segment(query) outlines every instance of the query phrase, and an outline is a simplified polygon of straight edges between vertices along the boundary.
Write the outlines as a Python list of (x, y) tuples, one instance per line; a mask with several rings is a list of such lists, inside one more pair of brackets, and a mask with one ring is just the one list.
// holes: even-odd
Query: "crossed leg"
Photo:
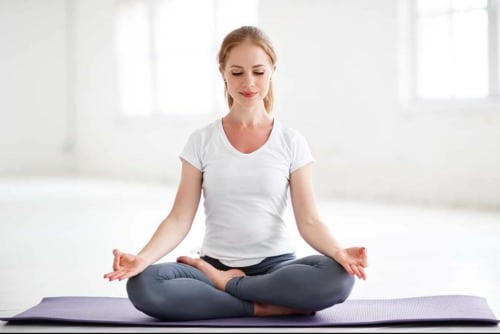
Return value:
[[(206, 275), (216, 288), (222, 291), (225, 291), (228, 281), (236, 277), (245, 276), (245, 274), (242, 270), (236, 269), (230, 269), (226, 271), (217, 269), (207, 262), (199, 258), (193, 258), (186, 256), (182, 256), (177, 259), (177, 262), (183, 263), (194, 267), (201, 271)], [(254, 302), (254, 316), (266, 316), (289, 315), (313, 315), (315, 311), (304, 311), (277, 305), (274, 305)]]

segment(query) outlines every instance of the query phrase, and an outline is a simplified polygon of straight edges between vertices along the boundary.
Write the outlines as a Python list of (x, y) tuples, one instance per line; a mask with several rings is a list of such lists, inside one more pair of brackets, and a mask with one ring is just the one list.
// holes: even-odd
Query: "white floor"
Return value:
[[(101, 276), (111, 268), (113, 247), (134, 253), (139, 250), (168, 212), (174, 196), (175, 188), (160, 184), (150, 184), (79, 178), (55, 178), (32, 178), (0, 179), (0, 316), (12, 316), (38, 304), (43, 297), (75, 295), (84, 296), (126, 296), (123, 283), (109, 282)], [(496, 316), (500, 318), (500, 212), (464, 210), (343, 201), (319, 200), (320, 212), (339, 240), (345, 245), (364, 245), (368, 248), (370, 263), (367, 280), (358, 282), (350, 298), (392, 298), (447, 294), (465, 294), (485, 297)], [(371, 332), (375, 331), (414, 332), (500, 332), (500, 326), (473, 327), (467, 326), (446, 327), (432, 326), (387, 326), (381, 327), (329, 328), (313, 328), (307, 331), (324, 332)], [(8, 325), (0, 320), (0, 332), (87, 332), (174, 331), (167, 328), (31, 325)], [(201, 207), (190, 236), (164, 260), (173, 260), (179, 255), (193, 252), (200, 241), (203, 230)], [(256, 328), (175, 328), (175, 331), (256, 332)], [(312, 251), (297, 236), (290, 209), (287, 213), (292, 231), (297, 237), (299, 257)], [(302, 328), (272, 328), (265, 331), (282, 332), (303, 332)]]

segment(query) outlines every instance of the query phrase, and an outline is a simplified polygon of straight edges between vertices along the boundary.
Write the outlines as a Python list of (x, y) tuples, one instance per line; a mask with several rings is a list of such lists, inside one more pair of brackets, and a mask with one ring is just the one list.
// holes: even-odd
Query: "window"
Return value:
[(116, 12), (116, 56), (118, 87), (121, 113), (128, 116), (177, 115), (208, 114), (225, 106), (222, 81), (217, 68), (216, 54), (223, 37), (231, 30), (242, 25), (257, 25), (258, 0), (118, 0)]
[(407, 99), (420, 101), (439, 100), (484, 100), (499, 97), (499, 67), (498, 0), (406, 0), (403, 13), (403, 21), (407, 28), (402, 39), (403, 43), (406, 47), (403, 51), (404, 61), (403, 83), (404, 95)]

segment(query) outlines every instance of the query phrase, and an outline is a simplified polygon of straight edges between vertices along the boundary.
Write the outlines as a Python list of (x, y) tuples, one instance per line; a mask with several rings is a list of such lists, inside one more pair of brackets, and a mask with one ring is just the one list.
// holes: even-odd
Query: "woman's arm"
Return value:
[(350, 273), (364, 279), (366, 277), (363, 268), (367, 266), (366, 251), (364, 247), (359, 247), (343, 248), (340, 244), (334, 237), (326, 225), (320, 220), (317, 208), (315, 195), (313, 190), (312, 175), (312, 166), (309, 164), (293, 172), (290, 177), (290, 189), (292, 206), (299, 232), (303, 239), (313, 248), (319, 252), (334, 259), (338, 262)]
[(182, 160), (182, 167), (181, 178), (173, 205), (171, 211), (158, 227), (149, 241), (138, 254), (145, 259), (148, 265), (152, 264), (173, 250), (187, 235), (192, 225), (200, 202), (202, 181), (202, 173), (188, 162)]
[(199, 205), (201, 195), (202, 177), (202, 173), (197, 169), (186, 161), (182, 160), (182, 167), (181, 178), (173, 205), (170, 212), (167, 216), (160, 224), (148, 242), (137, 255), (124, 253), (116, 249), (113, 252), (114, 257), (113, 264), (113, 271), (104, 275), (104, 278), (111, 280), (122, 280), (136, 275), (141, 272), (148, 266), (154, 263), (174, 249), (187, 235), (191, 227)]

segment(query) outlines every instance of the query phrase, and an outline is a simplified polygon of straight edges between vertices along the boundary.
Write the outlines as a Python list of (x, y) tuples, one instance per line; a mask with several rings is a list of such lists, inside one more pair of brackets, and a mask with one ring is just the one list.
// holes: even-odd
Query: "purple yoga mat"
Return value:
[(343, 303), (339, 304), (318, 312), (313, 316), (256, 317), (216, 319), (191, 321), (161, 321), (153, 318), (135, 309), (127, 298), (111, 297), (68, 296), (43, 298), (40, 303), (27, 310), (12, 317), (4, 317), (0, 319), (12, 323), (53, 322), (96, 325), (101, 324), (116, 325), (164, 326), (205, 327), (321, 327), (344, 326), (366, 326), (371, 325), (434, 322), (442, 322), (462, 324), (471, 324), (498, 325), (499, 321), (495, 316), (488, 305), (486, 299), (477, 296), (459, 295), (441, 295), (392, 299), (349, 299)]

